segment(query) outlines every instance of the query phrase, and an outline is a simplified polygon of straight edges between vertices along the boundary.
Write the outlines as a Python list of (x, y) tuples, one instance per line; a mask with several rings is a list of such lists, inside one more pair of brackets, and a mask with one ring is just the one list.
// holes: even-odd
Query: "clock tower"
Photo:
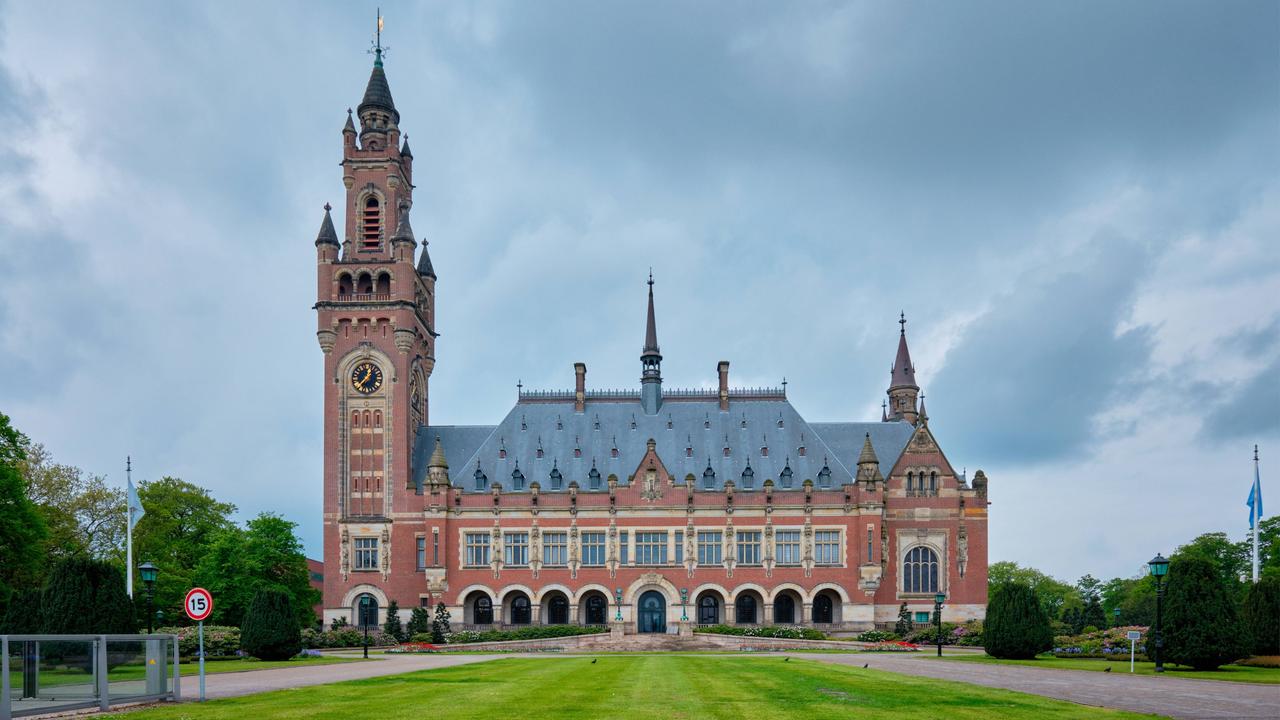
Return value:
[[(412, 201), (412, 154), (399, 126), (400, 118), (389, 88), (379, 42), (367, 87), (354, 116), (350, 110), (342, 134), (344, 200), (341, 242), (328, 203), (317, 239), (317, 337), (324, 356), (324, 607), (353, 607), (352, 597), (369, 594), (385, 609), (393, 565), (414, 560), (414, 518), (421, 518), (421, 498), (415, 502), (410, 463), (416, 430), (428, 420), (428, 382), (434, 365), (435, 274), (424, 243), (419, 256), (409, 217)], [(348, 620), (356, 625), (368, 619), (352, 616)]]

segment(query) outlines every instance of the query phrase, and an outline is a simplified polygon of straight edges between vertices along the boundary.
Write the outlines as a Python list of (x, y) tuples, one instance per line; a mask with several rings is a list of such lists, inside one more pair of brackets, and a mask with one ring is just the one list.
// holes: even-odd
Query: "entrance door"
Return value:
[(639, 599), (638, 632), (643, 633), (666, 633), (665, 606), (665, 599), (660, 592), (650, 590), (643, 594)]

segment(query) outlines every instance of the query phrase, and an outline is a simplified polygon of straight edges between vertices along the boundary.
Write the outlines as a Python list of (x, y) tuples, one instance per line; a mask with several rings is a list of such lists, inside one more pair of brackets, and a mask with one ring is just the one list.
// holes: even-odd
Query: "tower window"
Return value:
[(377, 250), (381, 245), (382, 226), (380, 204), (376, 197), (370, 196), (365, 202), (365, 206), (363, 210), (361, 234), (362, 242), (362, 249), (369, 250)]

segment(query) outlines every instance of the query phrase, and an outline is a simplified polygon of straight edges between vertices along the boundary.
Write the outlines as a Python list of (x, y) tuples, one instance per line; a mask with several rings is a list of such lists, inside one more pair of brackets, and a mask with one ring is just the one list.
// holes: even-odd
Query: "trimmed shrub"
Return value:
[(414, 607), (411, 612), (411, 616), (405, 628), (405, 632), (410, 638), (425, 633), (429, 633), (431, 629), (431, 616), (427, 608), (421, 607)]
[[(84, 557), (69, 557), (58, 562), (54, 567), (41, 594), (40, 607), (41, 632), (52, 634), (131, 634), (137, 630), (134, 614), (134, 602), (127, 596), (123, 572), (116, 565)], [(140, 604), (145, 608), (145, 599)]]
[(897, 620), (895, 626), (895, 633), (900, 637), (905, 636), (911, 632), (913, 628), (913, 623), (911, 613), (908, 608), (907, 603), (903, 602), (900, 607)]
[(700, 633), (769, 638), (820, 640), (829, 639), (826, 634), (816, 629), (790, 626), (751, 626), (745, 627), (721, 624), (717, 625), (695, 627), (695, 632)]
[[(337, 630), (319, 631), (312, 629), (306, 629), (301, 632), (301, 641), (305, 649), (321, 649), (363, 647), (365, 633), (350, 626), (346, 626)], [(398, 641), (379, 630), (369, 634), (369, 643), (371, 647), (396, 645)]]
[[(529, 626), (516, 630), (464, 631), (452, 632), (447, 639), (448, 644), (458, 644), (482, 642), (493, 642), (552, 638), (609, 632), (608, 626), (549, 625), (549, 626)], [(413, 642), (431, 642), (431, 634), (412, 637)]]
[[(240, 628), (228, 626), (204, 625), (204, 639), (205, 655), (207, 659), (236, 657), (241, 645), (241, 635)], [(181, 627), (171, 626), (157, 629), (155, 633), (177, 635), (179, 639), (179, 655), (184, 658), (197, 658), (199, 643), (198, 628), (194, 626), (185, 626)]]
[(263, 588), (255, 594), (246, 612), (241, 632), (241, 644), (245, 652), (261, 660), (285, 660), (296, 656), (302, 649), (301, 636), (292, 599), (288, 592), (277, 589)]
[(1163, 622), (1164, 644), (1162, 652), (1165, 661), (1189, 666), (1197, 670), (1209, 670), (1234, 661), (1248, 654), (1248, 643), (1245, 639), (1245, 629), (1229, 592), (1223, 585), (1217, 566), (1210, 560), (1192, 555), (1175, 555), (1170, 561)]
[(991, 593), (983, 633), (983, 646), (988, 654), (998, 658), (1017, 659), (1032, 659), (1039, 653), (1052, 648), (1053, 638), (1049, 620), (1035, 592), (1029, 585), (1014, 582), (997, 585)]
[(383, 626), (383, 633), (389, 636), (396, 638), (397, 642), (402, 642), (408, 639), (408, 635), (404, 629), (399, 616), (399, 610), (397, 601), (391, 600), (386, 609), (386, 619)]
[(1242, 611), (1243, 619), (1252, 639), (1252, 654), (1260, 656), (1273, 656), (1280, 655), (1280, 576), (1271, 575), (1261, 578), (1259, 582), (1250, 586), (1244, 601)]
[(447, 636), (451, 633), (450, 613), (442, 601), (436, 605), (435, 615), (431, 623), (431, 629), (432, 643), (439, 644), (445, 643)]

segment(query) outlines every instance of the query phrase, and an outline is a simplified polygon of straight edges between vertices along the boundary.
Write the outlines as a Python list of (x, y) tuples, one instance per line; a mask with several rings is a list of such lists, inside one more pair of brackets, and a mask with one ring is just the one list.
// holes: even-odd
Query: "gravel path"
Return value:
[(860, 667), (865, 664), (875, 669), (1012, 690), (1094, 706), (1100, 706), (1189, 720), (1204, 718), (1250, 719), (1255, 718), (1280, 719), (1280, 685), (1273, 685), (1151, 676), (994, 664), (939, 661), (917, 656), (866, 653), (855, 655), (804, 655), (804, 659)]

